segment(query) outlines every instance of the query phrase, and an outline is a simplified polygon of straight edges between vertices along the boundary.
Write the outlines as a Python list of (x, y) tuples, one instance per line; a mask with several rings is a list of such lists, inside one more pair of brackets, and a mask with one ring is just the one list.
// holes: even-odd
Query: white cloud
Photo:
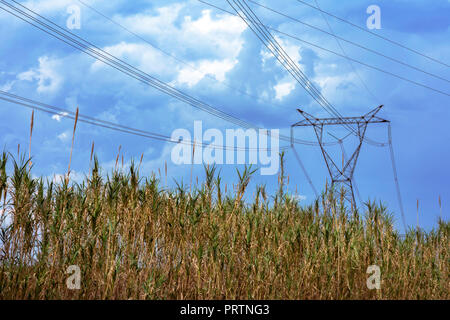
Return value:
[(139, 13), (135, 15), (124, 17), (117, 17), (118, 20), (120, 20), (121, 24), (125, 24), (128, 28), (132, 28), (134, 32), (142, 34), (154, 34), (162, 32), (173, 31), (174, 27), (174, 23), (178, 17), (180, 10), (185, 6), (182, 4), (174, 4), (169, 6), (163, 7), (156, 9), (158, 15), (154, 15), (148, 11), (143, 13)]
[[(185, 17), (178, 29), (175, 23), (184, 5), (177, 4), (157, 9), (157, 16), (147, 13), (142, 13), (131, 16), (115, 18), (134, 32), (141, 34), (146, 34), (170, 44), (176, 44), (173, 50), (182, 50), (187, 47), (194, 48), (203, 55), (207, 49), (209, 57), (196, 62), (192, 60), (188, 63), (196, 68), (192, 68), (180, 64), (174, 65), (172, 60), (149, 45), (140, 43), (121, 42), (117, 44), (103, 48), (107, 52), (125, 60), (131, 64), (151, 74), (174, 76), (173, 84), (186, 84), (193, 87), (207, 74), (211, 75), (221, 82), (225, 80), (226, 75), (238, 62), (237, 57), (243, 45), (242, 32), (246, 29), (246, 25), (239, 18), (219, 15), (213, 19), (210, 10), (204, 10), (198, 19), (193, 19), (189, 16)], [(105, 65), (97, 61), (92, 64), (92, 71), (97, 71)]]
[[(72, 170), (71, 170), (69, 178), (71, 182), (81, 183), (85, 179), (85, 175), (76, 171)], [(63, 182), (66, 176), (66, 174), (54, 174), (54, 175), (49, 177), (53, 183), (57, 184)]]
[(15, 83), (15, 81), (10, 81), (0, 86), (0, 90), (5, 91), (10, 91), (12, 87)]
[(64, 132), (58, 135), (57, 138), (63, 142), (69, 141), (68, 140), (70, 136), (69, 132), (67, 131), (65, 132)]
[[(181, 174), (184, 170), (184, 168), (180, 168), (180, 166), (172, 165), (171, 158), (171, 151), (174, 145), (175, 144), (168, 143), (163, 146), (163, 148), (157, 151), (152, 147), (145, 150), (142, 165), (141, 163), (140, 171), (141, 175), (146, 175), (148, 176), (152, 173), (157, 173), (159, 168), (162, 172), (166, 162), (169, 167), (173, 167), (173, 172), (178, 167)], [(101, 167), (103, 172), (109, 172), (116, 168), (116, 154), (111, 160), (101, 163)], [(130, 166), (131, 162), (129, 159), (124, 163), (123, 170), (128, 170)], [(134, 159), (136, 165), (139, 165), (140, 155)], [(147, 160), (145, 159), (157, 154), (159, 154), (157, 157), (151, 160)], [(122, 165), (120, 162), (120, 167), (122, 170)]]
[[(160, 153), (159, 157), (148, 161), (145, 161), (145, 157), (144, 155), (144, 160), (142, 164), (142, 173), (158, 172), (158, 169), (163, 169), (166, 163), (170, 166), (172, 165), (171, 158), (171, 152), (174, 145), (175, 144), (167, 143), (169, 144), (165, 144), (163, 148), (160, 152)], [(154, 154), (154, 150), (149, 149), (147, 153), (147, 155), (152, 154)]]
[(276, 93), (276, 99), (281, 101), (284, 97), (288, 96), (295, 88), (295, 82), (293, 81), (288, 81), (290, 82), (286, 82), (280, 83), (274, 86), (274, 89)]
[[(165, 57), (161, 54), (147, 45), (138, 43), (128, 43), (123, 41), (117, 44), (103, 48), (103, 50), (115, 56), (124, 60), (128, 63), (148, 73), (165, 74), (172, 72), (174, 67), (165, 62)], [(95, 61), (92, 65), (92, 70), (97, 71), (105, 67), (110, 68), (107, 65), (99, 61)]]
[(57, 71), (61, 66), (60, 61), (48, 58), (47, 56), (43, 56), (38, 59), (39, 64), (39, 68), (33, 68), (29, 70), (19, 74), (17, 77), (18, 80), (27, 81), (38, 81), (37, 93), (53, 93), (57, 91), (60, 87), (63, 81), (62, 77)]
[(167, 48), (167, 44), (173, 44), (173, 50), (182, 51), (186, 48), (193, 48), (200, 53), (206, 52), (211, 52), (216, 55), (215, 59), (235, 59), (239, 53), (244, 42), (240, 35), (246, 30), (247, 26), (240, 18), (227, 15), (219, 15), (211, 17), (211, 10), (203, 10), (199, 19), (194, 19), (190, 16), (185, 16), (179, 28), (175, 22), (179, 17), (180, 11), (185, 5), (176, 4), (157, 9), (158, 16), (148, 12), (125, 17), (116, 17), (122, 25), (123, 24), (134, 32), (144, 36), (151, 36), (151, 39), (165, 43), (164, 48)]
[[(301, 55), (300, 54), (301, 46), (299, 45), (292, 44), (292, 42), (283, 39), (276, 36), (275, 35), (275, 39), (292, 59), (292, 60), (298, 64), (302, 59)], [(301, 65), (298, 66), (301, 67)]]
[[(304, 69), (300, 62), (302, 59), (300, 52), (301, 48), (301, 46), (293, 44), (289, 41), (275, 36), (275, 38), (278, 43), (281, 47), (288, 55), (297, 65), (304, 73)], [(263, 65), (267, 63), (267, 61), (272, 59), (276, 59), (273, 55), (268, 49), (264, 48), (260, 53), (262, 59)]]
[[(305, 72), (304, 66), (300, 64), (302, 57), (300, 52), (301, 48), (299, 45), (295, 45), (288, 41), (275, 36), (276, 41), (278, 42), (283, 49), (289, 56), (299, 68), (303, 72)], [(281, 101), (285, 97), (289, 95), (296, 87), (296, 82), (292, 79), (290, 75), (282, 71), (286, 74), (285, 78), (278, 82), (273, 88), (275, 91), (275, 99)], [(267, 65), (268, 61), (276, 61), (276, 59), (270, 51), (266, 49), (262, 49), (260, 53), (261, 59), (263, 66)], [(278, 61), (277, 62), (278, 66), (284, 69)]]
[(197, 84), (201, 80), (208, 74), (214, 76), (214, 78), (220, 82), (225, 81), (226, 73), (233, 69), (233, 67), (237, 64), (237, 60), (231, 61), (233, 60), (226, 59), (224, 60), (205, 60), (200, 62), (195, 65), (195, 69), (187, 67), (180, 70), (177, 78), (176, 82), (182, 84), (186, 84), (191, 87)]
[(294, 195), (293, 198), (297, 201), (302, 202), (300, 201), (305, 201), (307, 200), (307, 196), (303, 195)]
[(217, 53), (224, 57), (232, 57), (234, 58), (239, 54), (244, 42), (240, 35), (246, 30), (247, 26), (240, 18), (234, 16), (224, 15), (218, 15), (216, 19), (211, 18), (211, 10), (203, 10), (202, 15), (198, 20), (194, 20), (189, 16), (185, 17), (182, 27), (182, 35), (186, 40), (192, 44), (198, 43), (210, 47), (215, 48)]
[(174, 4), (169, 6), (158, 8), (156, 16), (151, 12), (147, 12), (125, 17), (117, 17), (117, 20), (136, 33), (143, 35), (150, 35), (160, 39), (171, 39), (174, 44), (181, 45), (184, 43), (189, 43), (206, 44), (212, 47), (216, 47), (217, 51), (223, 51), (228, 54), (231, 51), (238, 49), (242, 44), (239, 35), (248, 27), (240, 18), (228, 15), (218, 15), (214, 20), (211, 16), (211, 10), (203, 10), (200, 17), (196, 20), (189, 16), (185, 16), (179, 29), (174, 22), (179, 18), (180, 12), (185, 6), (182, 4)]
[(262, 48), (260, 52), (261, 57), (262, 65), (265, 66), (268, 60), (274, 59), (274, 57), (271, 52), (264, 48)]
[(353, 93), (356, 87), (353, 84), (357, 82), (358, 80), (355, 75), (355, 73), (351, 73), (339, 75), (328, 75), (324, 73), (321, 73), (314, 78), (314, 81), (318, 83), (321, 89), (322, 94), (330, 100), (335, 101), (339, 101), (343, 99), (346, 99), (347, 95)]
[(65, 112), (61, 112), (61, 113), (54, 115), (51, 117), (52, 119), (58, 121), (56, 122), (60, 122), (62, 117), (64, 117), (68, 115), (69, 114)]

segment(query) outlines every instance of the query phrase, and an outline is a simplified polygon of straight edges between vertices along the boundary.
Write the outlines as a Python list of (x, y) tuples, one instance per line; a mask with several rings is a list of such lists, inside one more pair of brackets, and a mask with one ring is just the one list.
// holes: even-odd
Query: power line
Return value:
[(341, 21), (359, 29), (365, 32), (384, 40), (390, 42), (390, 43), (400, 47), (414, 53), (430, 60), (447, 67), (450, 67), (448, 64), (438, 60), (434, 58), (424, 54), (414, 49), (412, 49), (400, 43), (383, 36), (371, 31), (357, 25), (349, 21), (339, 17), (333, 14), (323, 10), (308, 3), (301, 0), (297, 0), (298, 2), (308, 6), (325, 14)]
[[(199, 69), (184, 60), (179, 58), (173, 54), (159, 47), (150, 41), (136, 33), (132, 31), (128, 28), (109, 17), (97, 9), (91, 6), (80, 0), (76, 0), (84, 6), (117, 26), (141, 40), (148, 44), (155, 49), (159, 51), (165, 55), (184, 65), (185, 65), (193, 70), (200, 72), (206, 77), (239, 93), (250, 97), (257, 100), (262, 98), (248, 93), (233, 86), (228, 83), (219, 81), (214, 77), (206, 73), (204, 73)], [(317, 142), (312, 141), (308, 141), (301, 139), (297, 138), (295, 143), (313, 146), (318, 146)], [(270, 102), (266, 100), (267, 102), (280, 106), (282, 105), (276, 103)]]
[(299, 84), (303, 87), (310, 96), (331, 115), (341, 117), (338, 111), (334, 107), (312, 83), (304, 73), (280, 45), (276, 39), (272, 36), (267, 28), (259, 19), (252, 9), (247, 5), (245, 1), (233, 0), (226, 0), (236, 13), (245, 22), (266, 47)]
[[(394, 175), (395, 187), (396, 185), (397, 198), (401, 212), (405, 233), (406, 231), (406, 224), (404, 212), (403, 205), (398, 177), (393, 146), (392, 141), (391, 125), (389, 122), (388, 127), (388, 132), (389, 146), (392, 165)], [(378, 99), (372, 92), (349, 60), (349, 63), (355, 72), (358, 76), (361, 82), (369, 94), (376, 100)], [(331, 33), (335, 34), (332, 29), (330, 24), (327, 19), (324, 13), (321, 11), (322, 16), (329, 28)], [(355, 181), (352, 181), (358, 198), (361, 203), (362, 203), (361, 197)], [(342, 139), (338, 139), (344, 156), (346, 159), (345, 147), (344, 149), (343, 141), (346, 137)], [(348, 56), (347, 55), (338, 38), (339, 37), (335, 37), (336, 41), (341, 49), (344, 55)], [(319, 5), (318, 0), (315, 0), (316, 6), (320, 9)]]
[[(86, 53), (99, 60), (114, 67), (120, 71), (122, 71), (123, 66), (116, 61), (108, 57), (116, 58), (91, 44), (92, 48), (87, 47), (83, 42), (76, 41), (71, 37), (66, 34), (54, 29), (41, 21), (32, 17), (29, 15), (25, 14), (25, 16), (39, 24), (44, 26), (44, 29), (13, 13), (16, 16), (49, 34), (81, 51)], [(125, 68), (125, 73), (129, 75), (134, 77), (142, 82), (142, 75), (134, 70), (137, 69), (130, 66), (130, 68)], [(98, 50), (105, 53), (106, 55), (99, 54), (96, 50)], [(17, 12), (17, 8), (14, 7), (10, 8)], [(49, 30), (54, 31), (57, 35), (48, 31)], [(79, 39), (83, 41), (80, 37), (76, 36)], [(0, 2), (5, 3), (4, 0)], [(6, 11), (11, 13), (8, 9)], [(18, 11), (23, 14), (21, 10)], [(51, 23), (54, 25), (53, 23), (49, 21)], [(63, 37), (64, 39), (60, 38)]]
[[(0, 90), (0, 94), (9, 98), (18, 100), (45, 108), (50, 109), (60, 116), (64, 117), (66, 114), (69, 115), (75, 116), (75, 113), (69, 110), (57, 107), (47, 104), (26, 98), (22, 96), (13, 94), (5, 91)], [(108, 125), (116, 126), (124, 129), (131, 130), (147, 134), (150, 134), (158, 136), (162, 138), (168, 138), (168, 136), (158, 134), (125, 126), (119, 125), (119, 124), (84, 115), (79, 113), (79, 118), (83, 118)]]
[(404, 227), (405, 232), (407, 232), (407, 225), (406, 223), (404, 211), (403, 204), (398, 177), (396, 164), (395, 159), (394, 150), (392, 140), (392, 132), (391, 125), (389, 122), (388, 127), (388, 131), (389, 145), (390, 155), (391, 159), (394, 178), (396, 189), (397, 197), (399, 204), (401, 212), (403, 225)]
[[(315, 87), (303, 72), (299, 69), (297, 65), (289, 56), (273, 37), (267, 29), (273, 29), (263, 24), (249, 6), (244, 3), (244, 5), (239, 2), (233, 1), (242, 11), (245, 16), (244, 18), (237, 9), (227, 0), (231, 7), (235, 10), (236, 14), (201, 0), (197, 0), (203, 3), (233, 15), (238, 16), (246, 22), (249, 27), (282, 65), (294, 78), (311, 96), (317, 102), (328, 112), (333, 116), (340, 118), (343, 118), (338, 112)], [(365, 137), (365, 141), (376, 146), (383, 147), (387, 144), (377, 142)], [(351, 127), (344, 124), (347, 129), (357, 135), (357, 132)]]
[[(93, 44), (57, 25), (51, 21), (20, 4), (15, 1), (12, 1), (58, 28), (58, 30), (52, 27), (4, 1), (0, 1), (5, 4), (13, 10), (20, 13), (18, 15), (0, 6), (0, 8), (50, 35), (104, 63), (125, 74), (157, 89), (175, 98), (203, 111), (244, 128), (261, 129), (250, 123), (237, 118), (211, 106), (169, 85), (134, 67), (120, 59), (99, 48)], [(316, 145), (310, 142), (300, 140), (296, 140), (295, 143), (309, 145)], [(41, 25), (41, 27), (20, 16), (21, 14)], [(291, 140), (288, 136), (280, 135), (280, 139), (287, 141)], [(74, 37), (80, 40), (73, 39)]]
[[(400, 188), (395, 161), (394, 152), (392, 142), (391, 125), (389, 122), (388, 127), (388, 132), (389, 146), (392, 165), (393, 170), (398, 202), (400, 207), (405, 233), (406, 231), (406, 224)], [(354, 67), (352, 63), (348, 60), (350, 65), (359, 78), (361, 82), (366, 90), (375, 100), (379, 100), (368, 87), (365, 82)], [(324, 13), (321, 10), (321, 14), (327, 25), (331, 33), (335, 35), (333, 30)], [(346, 137), (342, 139), (338, 139), (345, 160), (347, 158), (344, 146), (343, 141)], [(353, 185), (355, 189), (358, 199), (362, 203), (361, 197), (355, 181), (355, 177), (353, 175)], [(335, 36), (336, 41), (344, 55), (347, 56), (345, 51), (338, 38)], [(319, 5), (318, 0), (315, 0), (316, 6), (320, 9)]]
[[(12, 9), (43, 26), (46, 30), (9, 11), (8, 12), (62, 41), (81, 51), (130, 76), (135, 78), (140, 81), (150, 85), (195, 107), (203, 110), (209, 113), (220, 117), (241, 126), (251, 126), (247, 123), (224, 112), (214, 108), (182, 92), (138, 69), (118, 58), (97, 47), (93, 44), (87, 41), (65, 29), (60, 27), (49, 20), (39, 15), (33, 11), (21, 5), (24, 8), (47, 21), (59, 29), (58, 30), (29, 15), (17, 8), (8, 4), (4, 1), (0, 1)], [(64, 37), (66, 40), (59, 38)], [(76, 38), (83, 42), (74, 39)]]
[[(133, 67), (126, 63), (123, 64), (131, 68), (126, 67), (124, 72), (122, 64), (118, 64), (116, 60), (123, 63), (122, 61), (102, 50), (98, 48), (94, 45), (90, 43), (88, 43), (92, 48), (89, 47), (80, 42), (75, 40), (71, 37), (66, 34), (54, 29), (41, 21), (33, 17), (14, 7), (7, 4), (9, 7), (17, 12), (18, 11), (34, 21), (56, 33), (56, 35), (48, 31), (9, 11), (4, 8), (1, 8), (28, 23), (49, 34), (64, 42), (81, 51), (91, 56), (136, 79), (147, 84), (149, 84), (164, 92), (169, 94), (198, 108), (198, 105), (189, 100), (186, 101), (183, 96), (178, 96), (164, 90), (166, 88), (159, 86), (155, 86), (155, 83), (144, 81), (148, 79), (141, 77), (143, 72)], [(48, 21), (59, 28), (71, 34), (71, 33), (63, 29), (56, 25), (52, 22), (44, 18), (47, 22)], [(95, 50), (93, 48), (98, 50), (106, 54), (107, 56), (100, 54)], [(79, 37), (74, 35), (74, 36), (83, 41), (86, 42), (85, 40)], [(59, 35), (70, 41), (70, 42), (60, 38)], [(157, 85), (164, 84), (158, 80)], [(232, 119), (227, 118), (226, 120), (232, 122)], [(108, 56), (114, 58), (115, 60), (108, 58)], [(138, 71), (142, 73), (137, 73), (136, 73), (135, 69)], [(238, 124), (242, 127), (242, 122)], [(0, 2), (5, 3), (4, 0)], [(30, 10), (25, 7), (29, 11), (34, 12)], [(154, 77), (148, 76), (152, 79)], [(205, 110), (210, 112), (211, 114), (210, 110)], [(279, 137), (283, 139), (283, 136)], [(217, 116), (221, 117), (220, 115)]]
[(257, 97), (231, 85), (225, 81), (222, 82), (217, 80), (217, 79), (209, 74), (202, 71), (191, 64), (179, 58), (173, 54), (159, 47), (145, 38), (134, 32), (128, 28), (109, 17), (105, 14), (101, 12), (97, 9), (91, 6), (80, 0), (76, 0), (84, 6), (89, 9), (96, 13), (117, 26), (141, 40), (148, 44), (155, 49), (161, 52), (167, 56), (188, 67), (193, 70), (200, 72), (203, 76), (208, 78), (244, 95), (248, 96), (254, 99), (260, 99), (260, 97)]
[[(104, 63), (125, 74), (157, 89), (177, 99), (203, 111), (244, 128), (260, 129), (260, 128), (248, 122), (235, 117), (209, 105), (159, 80), (152, 76), (97, 47), (93, 44), (48, 20), (17, 2), (13, 1), (25, 9), (56, 27), (57, 29), (49, 25), (4, 1), (0, 1), (16, 13), (2, 7), (0, 8), (65, 43), (79, 50)], [(279, 138), (285, 141), (290, 141), (289, 137), (280, 134)], [(28, 21), (27, 18), (35, 22), (35, 23)], [(298, 143), (302, 143), (300, 140)]]
[[(374, 100), (378, 103), (380, 103), (380, 99), (370, 90), (368, 86), (361, 76), (358, 71), (353, 64), (348, 58), (348, 55), (342, 45), (340, 41), (333, 30), (328, 20), (325, 15), (322, 12), (321, 15), (323, 19), (326, 23), (330, 31), (333, 35), (339, 47), (343, 54), (347, 57), (347, 61), (353, 71), (357, 76), (361, 83), (365, 89)], [(318, 8), (320, 8), (318, 1), (319, 0), (314, 0)]]
[[(324, 14), (321, 14), (329, 29), (331, 33), (334, 37), (338, 45), (346, 59), (351, 68), (358, 78), (365, 89), (374, 100), (377, 103), (381, 104), (381, 100), (370, 90), (368, 86), (361, 76), (358, 71), (353, 64), (348, 58), (348, 55), (342, 45), (339, 39), (336, 35), (326, 17)], [(367, 141), (369, 144), (376, 145), (380, 143), (376, 142), (375, 142), (369, 138), (366, 138), (366, 143)], [(360, 200), (360, 202), (362, 202), (359, 193), (359, 191), (356, 185), (355, 181), (354, 180), (355, 185), (355, 189), (357, 196)], [(317, 7), (320, 7), (318, 1), (319, 0), (315, 0)], [(340, 147), (343, 147), (342, 143)]]
[[(275, 38), (270, 33), (268, 29), (259, 19), (252, 9), (247, 5), (245, 1), (233, 0), (234, 5), (228, 0), (227, 1), (239, 17), (245, 21), (249, 27), (267, 48), (282, 65), (293, 77), (314, 99), (323, 108), (334, 117), (342, 119), (342, 116), (335, 108), (312, 83), (304, 73), (300, 69), (279, 44)], [(359, 136), (359, 133), (352, 127), (343, 122), (341, 125), (345, 127), (348, 131), (353, 132), (354, 135)], [(371, 144), (378, 144), (375, 142), (364, 139)], [(245, 18), (241, 16), (245, 14)]]
[(294, 155), (302, 170), (307, 180), (311, 187), (311, 188), (315, 194), (316, 198), (320, 197), (308, 173), (301, 159), (296, 150), (294, 145), (291, 145)]
[(383, 69), (355, 59), (338, 53), (334, 51), (330, 50), (308, 41), (281, 31), (270, 28), (272, 30), (281, 34), (309, 45), (327, 52), (332, 53), (336, 55), (351, 61), (372, 69), (391, 76), (410, 83), (435, 92), (450, 97), (450, 94), (448, 93), (424, 84), (415, 81)]
[[(150, 76), (102, 50), (90, 44), (94, 48), (91, 48), (58, 31), (39, 20), (10, 5), (4, 1), (0, 1), (1, 3), (5, 4), (13, 10), (22, 14), (28, 18), (43, 26), (46, 30), (32, 23), (16, 14), (2, 7), (2, 9), (45, 32), (64, 42), (81, 51), (90, 55), (98, 60), (103, 62), (130, 76), (135, 78), (140, 81), (146, 80), (150, 82), (149, 84), (160, 90), (181, 100), (193, 106), (203, 110), (207, 109), (203, 104), (202, 108), (195, 104), (195, 99), (189, 96), (194, 101), (188, 101), (182, 99), (187, 97), (182, 95), (183, 93), (169, 86), (167, 86), (175, 90), (175, 92), (168, 92), (164, 91), (164, 83)], [(61, 114), (30, 105), (15, 102), (10, 99), (1, 98), (3, 100), (23, 105), (54, 114)], [(35, 12), (21, 5), (15, 1), (13, 1), (38, 16)], [(88, 120), (80, 119), (82, 121), (94, 124)], [(64, 30), (47, 19), (43, 18), (61, 29)], [(74, 36), (87, 43), (89, 43), (78, 36)], [(58, 36), (48, 31), (49, 29), (59, 35)], [(95, 50), (105, 53), (107, 55), (100, 54)], [(240, 126), (245, 122), (236, 118), (235, 119), (242, 122)], [(124, 63), (121, 66), (117, 61)], [(213, 110), (223, 112), (211, 107)], [(231, 122), (229, 118), (223, 119)], [(67, 41), (59, 37), (60, 36), (68, 40)], [(143, 74), (149, 77), (150, 78), (143, 77)], [(115, 128), (119, 131), (124, 131), (121, 129)], [(154, 82), (147, 80), (149, 79), (155, 81)], [(118, 68), (120, 67), (124, 68), (121, 70)], [(228, 115), (229, 117), (233, 118), (232, 116)], [(105, 127), (105, 126), (106, 125), (99, 125)], [(212, 112), (211, 109), (208, 111)]]
[(424, 70), (399, 60), (367, 47), (350, 40), (341, 37), (332, 32), (327, 31), (310, 24), (286, 14), (264, 5), (252, 0), (247, 0), (250, 2), (258, 6), (277, 14), (287, 18), (298, 23), (302, 24), (319, 31), (326, 34), (330, 35), (340, 40), (367, 51), (407, 67), (446, 82), (450, 83), (450, 81), (440, 76)]
[[(53, 28), (39, 20), (10, 5), (4, 1), (0, 1), (17, 12), (21, 13), (30, 19), (44, 26), (48, 30), (45, 30), (29, 21), (15, 14), (4, 8), (1, 8), (8, 12), (43, 31), (81, 51), (130, 76), (140, 81), (150, 85), (197, 108), (201, 109), (211, 114), (219, 117), (227, 121), (232, 122), (240, 126), (248, 128), (252, 127), (250, 124), (233, 117), (225, 113), (225, 118), (223, 115), (224, 113), (206, 104), (198, 105), (200, 101), (186, 95), (187, 96), (177, 95), (181, 92), (158, 80), (102, 50), (90, 43), (57, 25), (17, 2), (13, 1), (22, 7), (49, 22), (57, 27), (61, 30), (68, 33), (89, 44), (92, 47), (89, 47), (75, 40), (71, 37)], [(312, 143), (296, 139), (295, 143), (313, 145)], [(148, 83), (148, 79), (142, 78), (142, 74), (151, 78), (149, 80), (156, 80), (156, 86), (154, 82)], [(131, 68), (126, 67), (125, 71), (122, 69), (123, 65), (118, 65), (117, 61), (123, 63)], [(93, 48), (106, 54), (108, 56), (103, 55), (92, 49)], [(280, 138), (286, 140), (290, 138), (280, 135)], [(60, 38), (59, 35), (70, 41), (70, 42)], [(57, 34), (56, 35), (48, 31), (49, 29)], [(114, 61), (106, 56), (116, 59)], [(170, 89), (175, 90), (175, 94), (170, 90)], [(213, 111), (222, 113), (223, 114), (218, 114)], [(136, 70), (141, 73), (135, 73)]]
[[(246, 22), (249, 27), (258, 37), (263, 43), (282, 64), (285, 68), (300, 84), (304, 84), (303, 86), (315, 100), (332, 114), (340, 116), (336, 118), (338, 122), (344, 122), (342, 117), (314, 86), (311, 85), (307, 77), (306, 77), (278, 43), (271, 35), (267, 28), (265, 27), (245, 1), (232, 0), (235, 6), (234, 7), (230, 0), (226, 0), (237, 14), (239, 16)], [(389, 141), (391, 152), (397, 189), (402, 212), (402, 216), (404, 220), (404, 215), (396, 169), (393, 154), (393, 150), (391, 133), (389, 125)], [(353, 156), (355, 163), (364, 138), (366, 127), (364, 127), (364, 133), (360, 136), (360, 129), (358, 126), (358, 133), (355, 133), (360, 137), (360, 142), (358, 150)], [(349, 167), (351, 161), (348, 161), (344, 169), (346, 174), (349, 169), (351, 178), (355, 167)], [(379, 111), (380, 107), (369, 113), (373, 115)], [(352, 188), (353, 203), (355, 203)], [(322, 151), (324, 152), (323, 146), (321, 145)], [(330, 174), (334, 177), (331, 170)], [(349, 182), (351, 188), (351, 179)], [(322, 141), (321, 135), (319, 140)], [(240, 13), (238, 9), (242, 10)], [(241, 15), (245, 15), (245, 18)], [(328, 158), (324, 155), (327, 160)]]
[[(323, 47), (301, 38), (266, 25), (263, 25), (267, 28), (280, 34), (311, 46), (326, 52), (331, 53), (338, 56), (377, 71), (391, 76), (401, 80), (432, 91), (450, 97), (450, 94), (446, 92), (440, 90), (404, 77), (394, 73), (358, 60), (341, 54), (329, 49)], [(234, 13), (210, 3), (203, 0), (196, 0), (221, 11), (222, 11), (232, 15), (239, 16)]]
[[(178, 144), (183, 144), (193, 146), (194, 142), (193, 141), (175, 140), (169, 136), (158, 133), (148, 131), (134, 128), (107, 121), (89, 116), (79, 113), (78, 116), (78, 121), (100, 127), (105, 128), (124, 133), (132, 134), (132, 135)], [(0, 90), (0, 99), (17, 105), (25, 107), (66, 118), (74, 120), (75, 118), (75, 113), (69, 110), (57, 107), (3, 91)], [(195, 142), (195, 145), (205, 148), (211, 148), (224, 150), (245, 151), (268, 151), (271, 149), (249, 148), (244, 148), (236, 146), (234, 147), (230, 147), (214, 144), (208, 144)], [(290, 147), (282, 147), (279, 149), (286, 149)]]

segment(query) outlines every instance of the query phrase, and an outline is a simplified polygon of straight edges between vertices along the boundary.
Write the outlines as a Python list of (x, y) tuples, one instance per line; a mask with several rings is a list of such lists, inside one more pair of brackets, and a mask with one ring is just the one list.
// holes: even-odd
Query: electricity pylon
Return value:
[[(389, 121), (376, 116), (383, 106), (380, 106), (360, 117), (323, 118), (319, 119), (299, 109), (298, 108), (299, 113), (306, 119), (296, 123), (291, 126), (291, 133), (294, 127), (313, 127), (327, 167), (331, 178), (332, 186), (336, 184), (343, 184), (350, 192), (350, 200), (346, 192), (346, 199), (349, 200), (353, 208), (356, 208), (356, 203), (352, 184), (353, 176), (362, 145), (364, 141), (368, 124), (383, 123), (389, 123)], [(338, 166), (327, 151), (323, 139), (323, 132), (324, 126), (332, 126), (335, 125), (343, 125), (348, 128), (357, 136), (359, 141), (356, 149), (348, 160), (343, 161), (342, 167)]]

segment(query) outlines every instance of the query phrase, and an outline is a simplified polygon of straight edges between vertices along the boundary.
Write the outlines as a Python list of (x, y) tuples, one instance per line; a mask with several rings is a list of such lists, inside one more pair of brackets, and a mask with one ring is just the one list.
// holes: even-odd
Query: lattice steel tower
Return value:
[[(293, 140), (293, 129), (296, 127), (313, 127), (327, 167), (331, 178), (332, 186), (336, 184), (343, 184), (350, 192), (350, 199), (346, 196), (347, 200), (349, 200), (356, 209), (356, 205), (352, 182), (355, 169), (362, 145), (365, 139), (365, 133), (369, 124), (382, 123), (389, 123), (389, 121), (376, 116), (383, 106), (379, 106), (379, 107), (360, 117), (323, 118), (319, 119), (299, 109), (298, 108), (299, 113), (306, 119), (296, 123), (291, 126), (291, 137)], [(342, 168), (338, 166), (327, 151), (323, 139), (324, 126), (332, 126), (334, 125), (342, 125), (348, 128), (357, 136), (359, 141), (356, 149), (350, 157), (343, 165)]]

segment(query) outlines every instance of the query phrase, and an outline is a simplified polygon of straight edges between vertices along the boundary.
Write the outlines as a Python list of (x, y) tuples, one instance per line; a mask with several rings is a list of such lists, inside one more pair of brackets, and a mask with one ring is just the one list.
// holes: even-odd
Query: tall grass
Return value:
[[(33, 178), (25, 156), (15, 160), (3, 153), (0, 158), (0, 299), (449, 299), (448, 256), (449, 223), (441, 220), (437, 228), (429, 232), (410, 230), (404, 239), (393, 229), (393, 218), (383, 205), (369, 202), (359, 214), (353, 214), (346, 206), (342, 192), (328, 189), (314, 205), (302, 207), (294, 197), (284, 191), (285, 178), (281, 173), (279, 190), (273, 199), (268, 196), (263, 186), (258, 186), (252, 203), (243, 202), (253, 171), (250, 167), (237, 173), (237, 182), (232, 192), (224, 191), (220, 175), (214, 166), (205, 168), (205, 180), (201, 185), (185, 186), (180, 182), (175, 189), (163, 189), (155, 175), (140, 178), (138, 169), (133, 162), (127, 171), (117, 168), (103, 176), (95, 155), (89, 173), (81, 184), (63, 178), (59, 183)], [(381, 267), (381, 290), (369, 290), (366, 285), (367, 269), (371, 264)], [(66, 286), (67, 268), (76, 264), (81, 270), (81, 289), (71, 290)], [(6, 169), (8, 160), (12, 165), (11, 176)]]

